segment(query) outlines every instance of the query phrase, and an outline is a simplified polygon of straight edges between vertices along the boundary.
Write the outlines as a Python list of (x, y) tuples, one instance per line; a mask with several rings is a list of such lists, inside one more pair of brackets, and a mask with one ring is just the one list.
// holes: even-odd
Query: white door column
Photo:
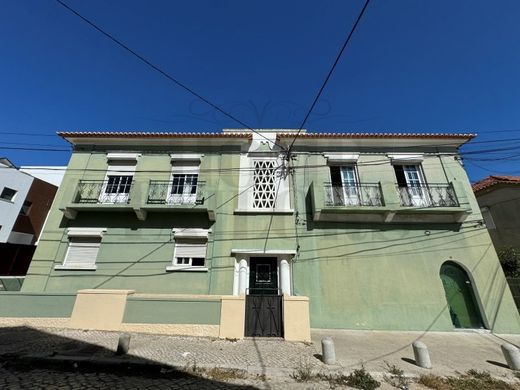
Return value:
[(239, 263), (238, 276), (238, 294), (245, 294), (247, 286), (247, 271), (248, 265), (246, 260), (245, 259), (241, 259)]
[(283, 295), (284, 294), (291, 295), (290, 270), (289, 262), (287, 260), (283, 259), (280, 262), (280, 287)]

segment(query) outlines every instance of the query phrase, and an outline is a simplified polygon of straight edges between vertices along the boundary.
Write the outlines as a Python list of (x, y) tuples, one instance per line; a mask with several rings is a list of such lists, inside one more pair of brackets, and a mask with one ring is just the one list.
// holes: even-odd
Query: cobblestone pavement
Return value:
[[(140, 334), (134, 333), (131, 338), (129, 356), (158, 363), (184, 367), (197, 366), (214, 366), (230, 368), (268, 368), (292, 370), (304, 363), (316, 368), (322, 367), (321, 361), (314, 356), (317, 352), (312, 344), (285, 342), (279, 340), (251, 339), (234, 341), (206, 338)], [(117, 346), (119, 332), (69, 330), (65, 329), (44, 329), (38, 330), (20, 327), (21, 328), (0, 328), (0, 353), (53, 353), (63, 355), (82, 355), (94, 357), (102, 357), (113, 356)]]
[(190, 375), (178, 378), (152, 378), (143, 376), (125, 375), (114, 373), (69, 371), (47, 368), (0, 367), (0, 388), (4, 390), (13, 390), (17, 389), (32, 390), (40, 389), (44, 390), (63, 389), (120, 389), (124, 390), (165, 389), (245, 389), (256, 389), (261, 387), (238, 385), (216, 381)]

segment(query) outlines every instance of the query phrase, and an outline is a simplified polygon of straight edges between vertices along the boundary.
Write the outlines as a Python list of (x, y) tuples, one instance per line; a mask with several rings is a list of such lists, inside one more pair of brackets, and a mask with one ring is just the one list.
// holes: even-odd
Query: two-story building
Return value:
[(74, 151), (20, 295), (9, 297), (14, 302), (26, 302), (23, 310), (0, 309), (0, 315), (11, 319), (33, 317), (42, 323), (89, 329), (136, 330), (240, 338), (246, 336), (282, 336), (291, 340), (309, 340), (309, 327), (328, 328), (399, 330), (452, 330), (458, 328), (488, 329), (497, 333), (520, 332), (520, 320), (457, 150), (474, 136), (467, 134), (302, 133), (287, 154), (297, 131), (283, 130), (225, 130), (220, 133), (63, 132), (59, 134), (74, 146)]

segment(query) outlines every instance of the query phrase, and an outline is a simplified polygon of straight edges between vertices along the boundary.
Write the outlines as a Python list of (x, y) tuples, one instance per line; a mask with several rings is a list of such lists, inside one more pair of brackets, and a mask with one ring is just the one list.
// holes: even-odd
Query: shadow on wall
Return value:
[[(240, 389), (256, 389), (255, 387), (237, 385), (206, 378), (190, 372), (190, 367), (185, 371), (141, 357), (129, 355), (119, 356), (114, 353), (118, 345), (108, 345), (114, 342), (114, 337), (99, 337), (97, 343), (90, 343), (26, 327), (8, 327), (0, 329), (0, 386), (4, 388), (28, 388), (34, 386), (45, 386), (58, 383), (65, 386), (74, 384), (74, 388), (112, 388), (116, 386), (124, 388), (197, 388)], [(107, 360), (112, 359), (112, 364)]]

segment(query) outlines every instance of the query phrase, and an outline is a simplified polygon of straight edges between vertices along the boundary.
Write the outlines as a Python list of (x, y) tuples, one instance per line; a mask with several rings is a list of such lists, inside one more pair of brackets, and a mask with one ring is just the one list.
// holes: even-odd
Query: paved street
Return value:
[(254, 389), (259, 387), (235, 385), (194, 376), (188, 376), (177, 378), (152, 378), (144, 376), (127, 375), (102, 372), (91, 372), (69, 371), (46, 368), (40, 368), (36, 369), (15, 367), (0, 367), (0, 388), (4, 390), (16, 390), (21, 389), (25, 390), (84, 389), (119, 389), (123, 390), (164, 389)]
[[(132, 333), (129, 354), (124, 356), (115, 355), (119, 334), (114, 332), (45, 328), (37, 329), (25, 327), (0, 327), (0, 389), (191, 389), (330, 389), (326, 381), (297, 382), (291, 377), (302, 368), (317, 374), (349, 373), (362, 365), (381, 382), (389, 363), (403, 369), (405, 374), (417, 377), (422, 374), (452, 375), (472, 369), (489, 372), (496, 377), (518, 384), (511, 371), (506, 367), (499, 345), (506, 340), (519, 345), (520, 336), (494, 335), (483, 332), (429, 332), (425, 334), (418, 332), (380, 332), (333, 330), (312, 330), (313, 343), (296, 343), (275, 339), (249, 339), (234, 341), (206, 338), (142, 334)], [(433, 370), (421, 369), (414, 364), (411, 343), (419, 338), (430, 348)], [(326, 336), (332, 336), (335, 342), (337, 358), (337, 366), (325, 366), (320, 359), (320, 340)], [(409, 389), (424, 389), (415, 382)], [(391, 389), (390, 385), (383, 383), (380, 389)]]

